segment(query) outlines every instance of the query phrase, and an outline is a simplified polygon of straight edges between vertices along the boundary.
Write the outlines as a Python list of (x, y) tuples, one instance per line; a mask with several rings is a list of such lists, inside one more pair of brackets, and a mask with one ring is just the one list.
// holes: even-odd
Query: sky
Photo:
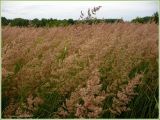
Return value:
[(80, 13), (82, 10), (86, 17), (88, 9), (89, 8), (94, 8), (92, 7), (102, 6), (102, 8), (96, 13), (96, 17), (99, 19), (103, 18), (107, 19), (112, 18), (122, 18), (127, 21), (129, 21), (137, 17), (137, 16), (141, 17), (154, 15), (153, 14), (159, 9), (158, 6), (158, 1), (154, 0), (156, 1), (2, 1), (1, 6), (1, 16), (5, 17), (9, 19), (17, 18), (32, 19), (36, 18), (40, 19), (44, 18), (63, 19), (79, 19)]

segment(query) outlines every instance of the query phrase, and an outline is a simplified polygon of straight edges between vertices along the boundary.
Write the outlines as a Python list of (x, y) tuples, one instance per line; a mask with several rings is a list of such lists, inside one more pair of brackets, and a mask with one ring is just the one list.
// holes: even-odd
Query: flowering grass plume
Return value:
[[(2, 118), (158, 118), (158, 93), (159, 89), (158, 82), (158, 27), (156, 23), (138, 24), (123, 22), (125, 23), (102, 23), (89, 25), (87, 24), (79, 24), (65, 27), (41, 28), (27, 27), (29, 28), (9, 27), (7, 26), (2, 28)], [(99, 8), (95, 7), (89, 11), (94, 14)]]

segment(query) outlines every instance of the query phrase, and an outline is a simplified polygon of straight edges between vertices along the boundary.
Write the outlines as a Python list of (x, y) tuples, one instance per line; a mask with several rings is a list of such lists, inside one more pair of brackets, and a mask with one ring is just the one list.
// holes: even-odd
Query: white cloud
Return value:
[(92, 8), (92, 7), (101, 5), (102, 6), (101, 10), (97, 12), (97, 18), (119, 18), (123, 17), (123, 19), (128, 20), (129, 20), (136, 17), (137, 16), (144, 16), (151, 15), (155, 12), (158, 11), (158, 2), (154, 1), (99, 1), (51, 1), (3, 1), (2, 4), (2, 16), (4, 16), (8, 18), (16, 18), (18, 17), (30, 19), (37, 18), (49, 18), (66, 19), (70, 18), (77, 19), (79, 18), (80, 12), (82, 10), (86, 12), (88, 8)]

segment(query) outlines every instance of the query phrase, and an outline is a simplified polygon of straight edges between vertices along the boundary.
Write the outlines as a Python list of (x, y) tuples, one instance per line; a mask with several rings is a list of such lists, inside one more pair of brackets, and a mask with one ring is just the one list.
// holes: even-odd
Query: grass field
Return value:
[(158, 94), (159, 89), (158, 82), (158, 25), (153, 23), (142, 24), (124, 23), (118, 23), (110, 24), (102, 23), (95, 25), (89, 25), (85, 24), (81, 25), (74, 25), (65, 27), (43, 28), (34, 28), (30, 27), (26, 28), (10, 27), (3, 27), (2, 30), (2, 117), (5, 118), (158, 118), (158, 107), (159, 103)]

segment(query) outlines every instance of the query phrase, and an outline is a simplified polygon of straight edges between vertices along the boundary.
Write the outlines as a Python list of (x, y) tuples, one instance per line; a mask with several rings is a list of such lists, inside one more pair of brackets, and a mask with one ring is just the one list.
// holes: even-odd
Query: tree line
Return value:
[(151, 16), (141, 17), (137, 17), (137, 18), (132, 20), (131, 22), (136, 23), (141, 23), (154, 22), (157, 24), (159, 23), (159, 16), (157, 11), (156, 13), (155, 13)]
[(100, 19), (84, 20), (75, 20), (71, 19), (65, 20), (67, 19), (62, 20), (52, 19), (53, 18), (49, 19), (44, 19), (44, 18), (40, 20), (36, 18), (36, 19), (31, 20), (20, 18), (10, 19), (4, 18), (6, 17), (1, 17), (2, 26), (8, 26), (6, 25), (13, 26), (26, 27), (30, 26), (35, 27), (50, 27), (65, 26), (76, 24), (82, 23), (83, 24), (95, 24), (105, 22), (110, 23), (119, 22), (123, 22), (123, 20), (121, 19)]
[[(119, 22), (123, 22), (125, 21), (121, 18), (122, 19), (96, 19), (80, 20), (75, 20), (71, 19), (65, 20), (67, 19), (62, 20), (52, 19), (53, 18), (47, 19), (44, 18), (40, 20), (36, 18), (36, 19), (31, 20), (20, 18), (10, 19), (4, 18), (6, 17), (1, 17), (1, 22), (2, 26), (8, 26), (6, 25), (12, 26), (27, 27), (31, 26), (32, 27), (49, 27), (66, 26), (76, 24), (82, 23), (83, 24), (87, 24), (91, 25), (92, 24), (103, 23), (101, 22), (106, 23), (112, 23)], [(142, 23), (153, 22), (153, 21), (158, 24), (159, 19), (158, 12), (154, 13), (154, 14), (155, 15), (143, 17), (138, 17), (130, 21), (133, 23)]]

